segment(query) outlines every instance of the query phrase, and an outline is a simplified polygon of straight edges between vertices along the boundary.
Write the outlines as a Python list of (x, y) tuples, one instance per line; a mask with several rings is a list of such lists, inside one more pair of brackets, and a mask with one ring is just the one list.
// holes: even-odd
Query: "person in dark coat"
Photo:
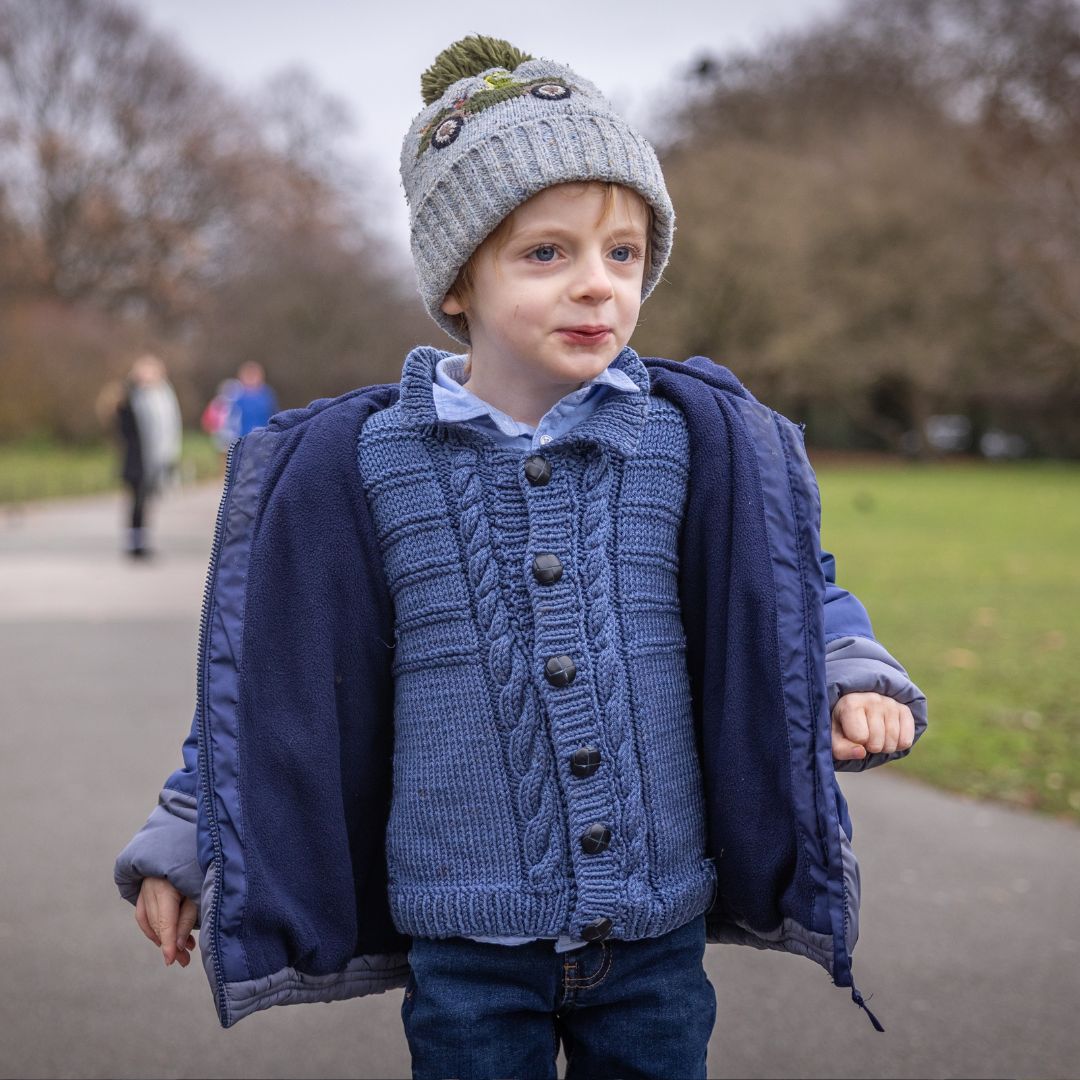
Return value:
[(144, 355), (135, 362), (125, 383), (123, 396), (117, 408), (116, 423), (121, 443), (121, 474), (130, 494), (126, 551), (133, 558), (144, 558), (150, 554), (146, 521), (147, 503), (159, 492), (178, 467), (181, 444), (181, 417), (175, 393), (166, 376), (164, 364), (155, 355)]

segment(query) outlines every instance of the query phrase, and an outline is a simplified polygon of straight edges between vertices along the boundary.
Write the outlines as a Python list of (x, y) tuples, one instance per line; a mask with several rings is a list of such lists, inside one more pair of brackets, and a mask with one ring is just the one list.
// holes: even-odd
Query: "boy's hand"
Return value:
[(859, 760), (870, 754), (910, 749), (914, 740), (914, 717), (909, 707), (885, 696), (874, 693), (850, 693), (840, 697), (832, 711), (832, 749), (834, 761)]
[(165, 878), (149, 877), (143, 879), (136, 905), (135, 918), (145, 936), (161, 948), (165, 965), (169, 966), (176, 960), (182, 968), (188, 966), (196, 943), (192, 932), (197, 916), (197, 906), (191, 899), (184, 896)]

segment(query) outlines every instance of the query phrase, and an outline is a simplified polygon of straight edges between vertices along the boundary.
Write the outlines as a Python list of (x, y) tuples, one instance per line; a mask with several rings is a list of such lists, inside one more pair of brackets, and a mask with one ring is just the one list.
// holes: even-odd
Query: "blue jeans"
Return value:
[(560, 1038), (567, 1056), (567, 1078), (705, 1078), (707, 1044), (715, 1019), (715, 994), (702, 966), (705, 938), (703, 916), (658, 939), (594, 942), (572, 952), (556, 954), (550, 940), (515, 946), (479, 943), (465, 939), (415, 939), (409, 957), (412, 972), (403, 998), (402, 1015), (416, 1080), (440, 1078), (554, 1078)]

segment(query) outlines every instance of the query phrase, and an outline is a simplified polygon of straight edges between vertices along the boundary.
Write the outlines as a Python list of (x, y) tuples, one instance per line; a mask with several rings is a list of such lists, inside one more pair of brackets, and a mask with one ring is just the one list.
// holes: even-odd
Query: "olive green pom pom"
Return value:
[(454, 43), (442, 51), (431, 66), (421, 75), (421, 93), (426, 106), (438, 100), (453, 83), (463, 78), (477, 75), (490, 68), (500, 68), (510, 71), (533, 57), (521, 51), (505, 40), (477, 35), (470, 35)]

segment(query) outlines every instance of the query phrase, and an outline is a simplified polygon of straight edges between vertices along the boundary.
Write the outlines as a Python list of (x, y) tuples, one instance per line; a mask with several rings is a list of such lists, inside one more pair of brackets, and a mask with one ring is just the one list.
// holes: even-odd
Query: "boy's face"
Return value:
[(571, 390), (600, 373), (629, 341), (638, 317), (645, 264), (648, 218), (646, 206), (636, 194), (624, 188), (616, 189), (614, 208), (605, 216), (605, 187), (598, 184), (563, 184), (543, 190), (516, 209), (508, 237), (485, 241), (475, 256), (473, 290), (464, 304), (451, 294), (442, 305), (447, 314), (467, 314), (474, 379), (506, 378), (542, 390)]

